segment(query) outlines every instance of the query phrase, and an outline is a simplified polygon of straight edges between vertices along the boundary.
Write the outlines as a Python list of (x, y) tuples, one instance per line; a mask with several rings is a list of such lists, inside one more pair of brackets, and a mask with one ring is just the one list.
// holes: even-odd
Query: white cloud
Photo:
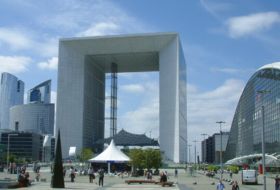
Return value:
[(245, 16), (234, 17), (229, 19), (228, 19), (227, 23), (229, 34), (232, 38), (236, 38), (262, 31), (270, 28), (275, 24), (280, 22), (280, 14), (277, 12), (265, 12), (261, 13), (258, 13)]
[(31, 31), (29, 29), (19, 28), (0, 27), (0, 47), (5, 48), (7, 47), (14, 51), (27, 50), (32, 50), (32, 51), (37, 53), (42, 56), (46, 57), (47, 56), (57, 56), (58, 52), (58, 38), (42, 36)]
[[(152, 138), (158, 138), (159, 132), (159, 127), (158, 129), (159, 123), (159, 102), (157, 97), (156, 99), (147, 101), (147, 104), (143, 105), (132, 111), (127, 112), (122, 116), (120, 116), (119, 121), (120, 125), (118, 125), (128, 131), (135, 133), (140, 134), (146, 133), (150, 131), (152, 132)], [(147, 136), (149, 136), (148, 133)]]
[(104, 35), (113, 34), (117, 33), (120, 29), (120, 26), (115, 23), (114, 23), (110, 21), (106, 22), (100, 22), (93, 25), (91, 27), (84, 31), (78, 34), (80, 36), (99, 36)]
[(124, 90), (125, 92), (136, 93), (141, 93), (145, 91), (145, 89), (143, 85), (139, 84), (131, 84), (127, 85), (124, 85), (120, 86), (120, 90)]
[(36, 48), (37, 49), (33, 49), (37, 52), (42, 56), (45, 57), (58, 56), (58, 43), (59, 39), (57, 38), (47, 38), (45, 39), (34, 43)]
[(230, 3), (226, 2), (220, 2), (222, 1), (217, 2), (209, 0), (200, 0), (200, 3), (204, 9), (208, 12), (213, 16), (218, 19), (220, 19), (219, 14), (221, 12), (227, 11), (231, 9), (232, 5)]
[(25, 71), (28, 70), (28, 66), (31, 62), (31, 58), (22, 56), (0, 56), (0, 72), (5, 72), (16, 73), (20, 73)]
[(58, 65), (58, 59), (57, 57), (53, 57), (47, 60), (48, 61), (38, 63), (38, 67), (43, 70), (56, 70)]
[(222, 130), (226, 131), (230, 131), (231, 124), (237, 104), (241, 94), (244, 87), (244, 81), (234, 79), (230, 79), (225, 81), (222, 85), (212, 90), (204, 92), (197, 91), (189, 91), (188, 98), (188, 108), (187, 106), (188, 114), (188, 134), (190, 144), (194, 140), (202, 140), (203, 138), (200, 134), (205, 133), (211, 135), (219, 131), (218, 124), (215, 122), (221, 120), (226, 121), (226, 125), (225, 123)]
[(23, 33), (23, 31), (17, 29), (11, 28), (2, 28), (4, 27), (0, 28), (0, 46), (6, 45), (10, 48), (14, 50), (16, 50), (27, 49), (31, 47), (33, 42), (32, 41), (28, 36)]

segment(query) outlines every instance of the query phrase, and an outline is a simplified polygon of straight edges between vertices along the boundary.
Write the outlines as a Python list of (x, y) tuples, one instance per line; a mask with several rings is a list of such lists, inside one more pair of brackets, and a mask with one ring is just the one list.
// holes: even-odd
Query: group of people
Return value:
[(278, 175), (276, 175), (275, 180), (275, 190), (280, 190), (280, 179)]
[[(99, 178), (99, 186), (103, 186), (104, 178), (104, 170), (105, 169), (101, 168), (98, 170)], [(95, 176), (93, 167), (91, 167), (88, 169), (89, 181), (91, 183), (93, 183), (93, 181), (95, 178)]]
[[(223, 184), (221, 180), (220, 180), (218, 184), (217, 185), (216, 189), (219, 190), (224, 190), (225, 189), (225, 185)], [(239, 190), (239, 186), (237, 181), (233, 181), (232, 188), (232, 190)]]
[(20, 170), (18, 177), (18, 183), (19, 187), (27, 187), (31, 185), (31, 183), (29, 177), (29, 175), (30, 177), (29, 172), (26, 172), (26, 168), (24, 165)]
[[(104, 178), (104, 174), (105, 172), (103, 168), (101, 168), (98, 170), (99, 180), (99, 186), (103, 186)], [(87, 172), (88, 172), (89, 179), (89, 183), (93, 183), (93, 181), (95, 178), (94, 170), (93, 167), (90, 167)], [(71, 182), (74, 182), (74, 180), (76, 176), (76, 171), (72, 165), (70, 168), (70, 174)], [(66, 172), (67, 171), (63, 172), (66, 173)]]
[(168, 182), (167, 181), (167, 173), (162, 171), (161, 173), (160, 171), (160, 183)]

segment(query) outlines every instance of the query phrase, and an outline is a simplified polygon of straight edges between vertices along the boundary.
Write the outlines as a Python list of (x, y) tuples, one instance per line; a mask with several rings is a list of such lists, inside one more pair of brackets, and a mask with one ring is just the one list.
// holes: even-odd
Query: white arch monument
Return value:
[(156, 33), (154, 34), (145, 34), (114, 36), (71, 38), (69, 39), (61, 39), (59, 43), (58, 86), (57, 95), (57, 116), (56, 129), (60, 129), (61, 133), (62, 149), (64, 158), (68, 155), (69, 147), (76, 146), (78, 152), (84, 147), (91, 147), (95, 141), (104, 137), (104, 117), (105, 95), (105, 73), (110, 72), (110, 66), (113, 62), (117, 64), (118, 68), (118, 72), (134, 72), (159, 71), (159, 87), (160, 91), (159, 100), (159, 134), (160, 148), (165, 157), (175, 162), (183, 161), (187, 158), (186, 153), (187, 126), (186, 115), (186, 66), (184, 56), (178, 34), (176, 33)]

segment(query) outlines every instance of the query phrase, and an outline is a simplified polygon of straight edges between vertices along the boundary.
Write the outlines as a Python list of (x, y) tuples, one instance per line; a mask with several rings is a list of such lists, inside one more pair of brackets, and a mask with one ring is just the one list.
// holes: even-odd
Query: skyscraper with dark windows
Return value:
[(50, 103), (51, 95), (50, 96), (51, 90), (50, 92), (51, 86), (51, 80), (47, 80), (47, 81), (41, 83), (28, 91), (28, 95), (27, 100), (28, 103), (33, 102), (37, 102), (46, 103), (44, 104)]
[(231, 127), (230, 134), (226, 150), (226, 160), (241, 156), (262, 152), (262, 128), (264, 125), (265, 149), (266, 153), (280, 153), (280, 62), (276, 63), (268, 64), (258, 69), (248, 81), (242, 93), (236, 109)]
[(15, 76), (9, 73), (5, 72), (1, 74), (0, 95), (0, 129), (8, 129), (9, 127), (9, 110), (12, 106), (17, 105), (23, 104), (24, 94), (24, 82), (20, 80)]

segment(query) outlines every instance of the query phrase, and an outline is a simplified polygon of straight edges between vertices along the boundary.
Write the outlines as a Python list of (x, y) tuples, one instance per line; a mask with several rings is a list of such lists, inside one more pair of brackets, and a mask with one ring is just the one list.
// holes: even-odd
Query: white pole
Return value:
[(110, 174), (110, 162), (108, 162), (108, 174)]
[(7, 153), (7, 174), (9, 170), (9, 164), (8, 166), (9, 162), (9, 142), (10, 134), (6, 134), (8, 135), (8, 140), (7, 144), (8, 142)]

